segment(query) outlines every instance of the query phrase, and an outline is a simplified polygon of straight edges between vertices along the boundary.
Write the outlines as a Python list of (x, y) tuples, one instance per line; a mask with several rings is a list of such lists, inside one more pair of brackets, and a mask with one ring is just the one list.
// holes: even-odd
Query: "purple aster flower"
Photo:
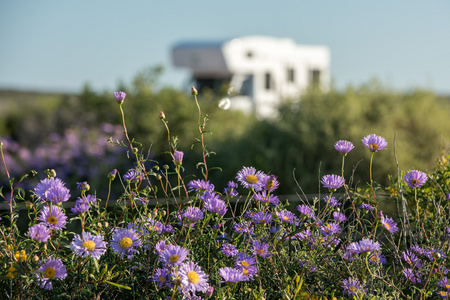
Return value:
[(200, 192), (213, 192), (215, 187), (209, 181), (201, 180), (191, 180), (187, 185), (189, 192), (193, 191)]
[(379, 263), (384, 264), (386, 264), (387, 261), (385, 257), (381, 252), (382, 251), (375, 251), (369, 255), (369, 261), (373, 264), (375, 265)]
[(450, 281), (446, 276), (442, 276), (444, 277), (442, 278), (438, 281), (438, 286), (447, 289), (445, 290), (450, 290)]
[(337, 233), (339, 233), (341, 230), (340, 226), (338, 224), (334, 223), (329, 223), (329, 224), (322, 226), (319, 227), (320, 232), (325, 235), (331, 235)]
[(283, 222), (289, 223), (290, 224), (297, 223), (297, 219), (296, 216), (290, 211), (285, 209), (276, 213), (278, 218)]
[(47, 178), (40, 181), (37, 185), (34, 191), (39, 200), (47, 200), (47, 193), (49, 189), (58, 187), (59, 188), (63, 188), (65, 187), (65, 183), (60, 179), (55, 177), (51, 178)]
[(264, 190), (269, 192), (270, 193), (274, 191), (278, 188), (279, 184), (279, 181), (278, 181), (276, 176), (274, 175), (265, 175), (265, 174), (262, 176), (261, 183), (264, 188)]
[(81, 236), (80, 235), (76, 235), (71, 243), (71, 250), (73, 250), (75, 254), (81, 257), (86, 257), (90, 255), (95, 259), (99, 260), (102, 255), (106, 252), (107, 243), (103, 240), (103, 236), (99, 234), (95, 236), (88, 232), (83, 232)]
[(234, 197), (238, 195), (238, 192), (236, 190), (238, 186), (234, 181), (229, 181), (226, 188), (225, 188), (223, 193), (231, 197)]
[[(383, 215), (382, 214), (381, 221), (382, 225), (391, 233), (393, 234), (398, 231), (397, 225), (393, 220), (392, 218), (387, 217)], [(380, 213), (382, 213), (381, 210)]]
[(271, 204), (275, 206), (279, 206), (279, 200), (277, 196), (274, 196), (269, 193), (265, 192), (267, 191), (261, 191), (263, 192), (255, 193), (253, 196), (254, 199), (261, 202), (266, 203), (270, 202)]
[(158, 233), (158, 234), (162, 234), (165, 230), (165, 226), (162, 222), (155, 220), (151, 218), (148, 218), (147, 222), (145, 222), (145, 228), (149, 231), (147, 232), (152, 232), (154, 231)]
[(127, 94), (125, 92), (121, 91), (119, 92), (114, 92), (114, 96), (117, 102), (117, 103), (122, 104)]
[(219, 214), (220, 216), (224, 216), (225, 215), (227, 211), (226, 204), (224, 201), (220, 200), (218, 195), (217, 194), (213, 194), (216, 195), (212, 197), (207, 199), (204, 204), (205, 209), (211, 212)]
[(225, 282), (234, 283), (242, 281), (246, 281), (246, 279), (241, 270), (236, 269), (229, 267), (224, 267), (219, 269), (219, 273), (222, 277), (225, 280), (221, 282)]
[(255, 266), (247, 266), (249, 267), (244, 267), (239, 269), (237, 269), (241, 271), (245, 278), (244, 282), (245, 281), (248, 281), (253, 280), (254, 275), (256, 275), (258, 271), (257, 267)]
[(29, 228), (28, 232), (28, 236), (32, 239), (39, 242), (47, 242), (48, 238), (49, 239), (51, 234), (51, 230), (46, 226), (42, 224), (37, 224)]
[(140, 181), (144, 179), (144, 175), (140, 172), (134, 169), (130, 169), (128, 172), (123, 175), (123, 179), (126, 181), (134, 182), (135, 181)]
[(253, 167), (243, 167), (243, 169), (238, 172), (236, 178), (245, 188), (252, 189), (255, 191), (261, 191), (263, 188), (262, 181), (265, 175), (262, 171), (258, 171)]
[(203, 213), (199, 208), (195, 207), (187, 207), (187, 208), (179, 213), (178, 216), (179, 219), (182, 224), (186, 224), (186, 223), (192, 227), (193, 226), (199, 221), (203, 218)]
[(377, 251), (380, 250), (381, 246), (379, 242), (378, 241), (374, 242), (371, 240), (367, 238), (363, 238), (360, 242), (355, 242), (351, 243), (347, 249), (347, 251), (349, 251), (353, 254), (357, 254), (361, 253)]
[(57, 204), (67, 201), (70, 197), (70, 190), (64, 187), (56, 186), (48, 189), (46, 193), (46, 200), (54, 203)]
[(237, 255), (238, 251), (236, 247), (233, 244), (225, 243), (221, 245), (221, 252), (228, 257)]
[(373, 152), (377, 152), (378, 150), (382, 150), (386, 149), (387, 145), (387, 143), (385, 139), (383, 137), (375, 135), (374, 133), (363, 138), (362, 141), (363, 145), (371, 151)]
[(419, 255), (423, 255), (425, 252), (422, 248), (417, 245), (412, 245), (410, 248), (410, 250), (414, 251), (415, 253)]
[(175, 230), (172, 225), (168, 224), (169, 225), (165, 225), (163, 231), (163, 233), (175, 233)]
[(237, 256), (235, 258), (236, 268), (240, 269), (250, 267), (248, 266), (253, 266), (257, 265), (257, 261), (256, 258), (250, 255), (245, 255), (244, 253), (240, 252), (239, 252)]
[(139, 234), (133, 229), (129, 228), (130, 229), (116, 228), (113, 234), (111, 243), (111, 247), (116, 254), (120, 254), (121, 258), (126, 254), (128, 259), (133, 259), (134, 253), (138, 253), (140, 252), (134, 248), (139, 247), (143, 244), (141, 243)]
[(440, 249), (437, 249), (431, 248), (431, 249), (424, 251), (424, 255), (429, 259), (430, 259), (432, 262), (437, 254), (439, 256), (437, 257), (444, 258), (448, 256)]
[(323, 175), (321, 182), (323, 186), (331, 190), (335, 190), (343, 186), (345, 182), (344, 178), (340, 176), (336, 175), (325, 175), (324, 177)]
[(168, 247), (167, 246), (167, 245), (165, 241), (163, 240), (161, 240), (157, 242), (155, 246), (156, 253), (159, 254)]
[(41, 288), (48, 290), (53, 289), (52, 278), (62, 279), (66, 278), (67, 274), (67, 270), (62, 262), (59, 258), (54, 258), (50, 257), (39, 269), (40, 274), (38, 274), (38, 282)]
[(247, 221), (243, 221), (242, 223), (236, 223), (233, 225), (233, 229), (238, 233), (247, 233), (252, 234), (253, 232), (253, 228), (251, 227), (251, 223)]
[(328, 206), (333, 207), (339, 206), (342, 204), (338, 202), (335, 197), (331, 197), (331, 199), (328, 195), (323, 198), (323, 199)]
[(174, 159), (174, 162), (176, 166), (181, 166), (182, 164), (184, 153), (181, 151), (175, 151), (173, 155)]
[(83, 182), (77, 182), (77, 189), (84, 191), (88, 191), (90, 189), (90, 185), (85, 181)]
[(87, 195), (83, 197), (78, 197), (75, 203), (75, 205), (71, 210), (73, 213), (78, 214), (86, 212), (90, 207), (93, 204), (97, 201), (96, 197), (92, 195)]
[(407, 280), (412, 282), (413, 283), (421, 283), (420, 275), (417, 271), (413, 271), (415, 270), (409, 268), (405, 268), (402, 272)]
[(450, 295), (450, 293), (447, 289), (447, 291), (439, 291), (437, 292), (439, 296), (443, 299), (448, 299)]
[(361, 209), (368, 211), (372, 211), (374, 208), (369, 204), (362, 203), (360, 206), (360, 210)]
[(405, 174), (404, 179), (408, 184), (410, 188), (417, 188), (421, 186), (427, 181), (428, 177), (425, 173), (417, 170), (412, 170), (408, 172)]
[(159, 288), (166, 287), (172, 288), (173, 284), (170, 280), (170, 278), (171, 272), (167, 269), (165, 269), (157, 268), (154, 273), (151, 277), (152, 281), (156, 282), (156, 283)]
[(314, 218), (314, 213), (313, 209), (309, 206), (301, 204), (303, 205), (297, 205), (297, 210), (302, 214), (312, 218)]
[(366, 292), (359, 280), (350, 278), (343, 280), (343, 286), (342, 286), (344, 289), (348, 294), (348, 296), (352, 296), (353, 295), (358, 296), (361, 294), (365, 294)]
[(272, 254), (269, 250), (269, 244), (263, 242), (255, 241), (254, 241), (252, 246), (252, 250), (254, 255), (259, 256), (263, 258), (267, 258), (268, 257)]
[(263, 224), (272, 222), (273, 218), (271, 213), (267, 212), (256, 212), (252, 217), (252, 219), (253, 223), (258, 224)]
[(347, 218), (343, 213), (335, 211), (334, 213), (333, 211), (333, 217), (336, 222), (339, 223), (344, 221), (348, 219)]
[(46, 206), (42, 209), (38, 217), (39, 220), (43, 221), (45, 225), (51, 229), (57, 230), (62, 229), (66, 227), (67, 220), (67, 216), (64, 213), (59, 206), (53, 205), (51, 209), (49, 208), (51, 207)]
[(160, 259), (165, 265), (170, 266), (178, 266), (180, 265), (186, 260), (189, 253), (189, 250), (183, 247), (176, 245), (169, 244), (165, 249), (161, 251), (159, 255)]
[(346, 140), (340, 140), (336, 142), (334, 146), (335, 149), (342, 154), (345, 155), (349, 152), (354, 148), (354, 145), (350, 142)]
[(189, 261), (189, 262), (182, 264), (179, 269), (178, 273), (181, 278), (181, 284), (183, 285), (183, 289), (190, 291), (194, 293), (197, 291), (206, 292), (209, 286), (208, 281), (208, 274), (207, 276), (195, 262)]

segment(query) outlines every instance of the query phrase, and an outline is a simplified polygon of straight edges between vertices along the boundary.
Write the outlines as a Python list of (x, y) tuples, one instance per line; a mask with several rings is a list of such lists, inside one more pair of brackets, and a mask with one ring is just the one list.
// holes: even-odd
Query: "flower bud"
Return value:
[(116, 176), (117, 172), (118, 173), (117, 169), (112, 170), (110, 173), (109, 173), (107, 177), (111, 180), (114, 180)]
[(118, 104), (122, 104), (127, 94), (125, 92), (121, 91), (119, 92), (115, 92), (114, 95), (116, 100)]
[(156, 178), (158, 181), (162, 179), (162, 177), (159, 173), (158, 175), (157, 173)]
[(181, 151), (175, 151), (173, 155), (174, 157), (174, 162), (176, 166), (181, 166), (182, 164), (183, 157), (184, 153)]
[(167, 165), (163, 165), (163, 169), (168, 170), (169, 168), (169, 166)]
[(98, 228), (102, 228), (102, 226), (103, 226), (101, 222), (98, 222), (97, 225)]
[(32, 260), (35, 264), (36, 263), (39, 261), (39, 256), (38, 255), (34, 255), (32, 258)]
[(192, 86), (191, 89), (191, 94), (193, 95), (197, 95), (198, 93), (198, 92), (194, 86)]
[(104, 222), (104, 227), (107, 228), (109, 227), (109, 223), (108, 222)]
[(32, 209), (33, 207), (33, 203), (30, 201), (26, 201), (26, 208), (28, 209)]
[(159, 115), (160, 119), (163, 120), (166, 118), (164, 113), (162, 110)]
[(132, 149), (133, 154), (137, 154), (138, 152), (138, 147), (137, 149), (136, 147)]
[(207, 289), (205, 295), (206, 293), (206, 297), (211, 297), (214, 291), (214, 287), (213, 286), (209, 286)]
[(47, 174), (48, 178), (51, 178), (56, 177), (56, 171), (53, 169), (47, 169), (43, 172), (46, 174)]
[(77, 182), (77, 188), (82, 191), (89, 191), (90, 189), (90, 185), (85, 181), (83, 182)]

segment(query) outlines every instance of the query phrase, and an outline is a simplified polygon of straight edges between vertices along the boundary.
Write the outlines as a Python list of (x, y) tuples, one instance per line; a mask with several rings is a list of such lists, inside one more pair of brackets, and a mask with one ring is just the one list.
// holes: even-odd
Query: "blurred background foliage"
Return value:
[[(388, 142), (388, 150), (377, 153), (374, 159), (374, 180), (388, 185), (388, 175), (397, 176), (394, 144), (400, 170), (418, 169), (424, 171), (431, 170), (441, 155), (446, 152), (450, 131), (450, 122), (448, 122), (449, 98), (436, 95), (431, 91), (417, 89), (406, 92), (393, 91), (374, 80), (361, 86), (348, 88), (341, 91), (332, 88), (327, 92), (311, 89), (299, 99), (287, 99), (281, 104), (277, 118), (262, 120), (238, 111), (219, 109), (218, 104), (220, 99), (210, 92), (198, 95), (203, 114), (208, 116), (205, 138), (207, 150), (216, 152), (208, 158), (208, 168), (219, 167), (223, 170), (211, 170), (209, 179), (221, 190), (243, 166), (252, 166), (265, 172), (277, 175), (281, 183), (279, 194), (292, 194), (298, 191), (296, 179), (306, 193), (318, 193), (320, 175), (341, 173), (341, 156), (333, 147), (337, 140), (346, 139), (354, 143), (355, 148), (346, 158), (346, 178), (355, 173), (355, 184), (364, 185), (367, 181), (370, 152), (360, 144), (363, 137), (373, 133), (385, 137)], [(0, 135), (11, 176), (18, 177), (32, 169), (42, 172), (48, 168), (52, 168), (75, 189), (75, 182), (88, 181), (94, 190), (107, 191), (107, 173), (116, 167), (122, 175), (133, 166), (133, 160), (127, 158), (125, 151), (107, 143), (108, 138), (123, 140), (120, 111), (111, 91), (94, 92), (87, 84), (78, 95), (0, 91), (1, 108)], [(169, 155), (165, 152), (169, 150), (167, 132), (159, 117), (160, 111), (164, 111), (172, 135), (179, 138), (177, 149), (185, 152), (183, 167), (188, 180), (201, 176), (196, 164), (201, 161), (201, 147), (195, 140), (201, 138), (198, 129), (198, 110), (189, 90), (181, 91), (171, 87), (157, 88), (157, 81), (162, 71), (162, 67), (152, 67), (139, 72), (131, 83), (119, 83), (116, 91), (123, 90), (128, 94), (123, 106), (129, 135), (141, 144), (150, 159), (173, 166)], [(1, 166), (0, 179), (2, 186), (7, 182), (3, 166)], [(37, 179), (42, 179), (45, 175), (41, 172)]]

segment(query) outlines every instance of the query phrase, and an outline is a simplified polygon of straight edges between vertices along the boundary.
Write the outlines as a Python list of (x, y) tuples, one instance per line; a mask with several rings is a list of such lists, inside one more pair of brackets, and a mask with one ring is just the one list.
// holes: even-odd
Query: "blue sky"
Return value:
[(181, 40), (219, 40), (248, 35), (264, 35), (290, 38), (300, 44), (326, 45), (331, 50), (331, 74), (336, 87), (343, 88), (349, 84), (358, 85), (376, 77), (386, 86), (400, 90), (409, 90), (416, 87), (429, 88), (441, 93), (450, 94), (450, 1), (381, 0), (373, 1), (354, 0), (334, 1), (311, 0), (277, 1), (210, 1), (97, 0), (48, 1), (34, 0), (1, 0), (0, 5), (0, 88), (13, 88), (79, 92), (84, 84), (88, 83), (97, 91), (114, 90), (120, 80), (130, 82), (135, 74), (144, 68), (162, 64), (166, 69), (159, 81), (160, 85), (169, 85), (180, 88), (187, 83), (188, 75), (186, 71), (172, 67), (169, 48)]

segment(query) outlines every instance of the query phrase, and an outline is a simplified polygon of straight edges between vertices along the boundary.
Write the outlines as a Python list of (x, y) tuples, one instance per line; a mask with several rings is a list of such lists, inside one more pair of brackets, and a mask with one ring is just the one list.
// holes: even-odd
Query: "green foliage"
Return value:
[[(229, 150), (221, 155), (213, 162), (218, 165), (226, 163), (235, 170), (244, 165), (252, 165), (264, 171), (269, 164), (273, 173), (278, 175), (283, 183), (282, 193), (291, 194), (296, 190), (295, 177), (304, 191), (308, 193), (317, 192), (319, 174), (335, 173), (340, 171), (338, 153), (332, 148), (335, 142), (342, 139), (351, 141), (357, 146), (363, 137), (373, 133), (385, 137), (389, 144), (390, 153), (383, 153), (375, 161), (374, 177), (383, 178), (381, 184), (388, 184), (388, 175), (397, 176), (395, 154), (397, 155), (399, 167), (403, 169), (413, 168), (426, 170), (431, 168), (446, 146), (443, 142), (450, 138), (450, 124), (447, 120), (448, 100), (439, 98), (433, 92), (417, 90), (406, 93), (398, 93), (385, 88), (375, 81), (355, 89), (351, 87), (344, 91), (333, 90), (324, 93), (312, 89), (300, 99), (286, 101), (279, 108), (279, 117), (275, 120), (264, 120), (254, 123), (241, 138), (224, 141), (217, 148), (225, 147)], [(361, 180), (360, 185), (369, 181), (365, 170), (369, 163), (369, 154), (363, 149), (355, 149), (356, 155), (348, 158), (348, 165), (357, 166), (353, 173)], [(347, 170), (347, 175), (352, 175), (354, 170)], [(224, 178), (231, 175), (224, 173)]]

